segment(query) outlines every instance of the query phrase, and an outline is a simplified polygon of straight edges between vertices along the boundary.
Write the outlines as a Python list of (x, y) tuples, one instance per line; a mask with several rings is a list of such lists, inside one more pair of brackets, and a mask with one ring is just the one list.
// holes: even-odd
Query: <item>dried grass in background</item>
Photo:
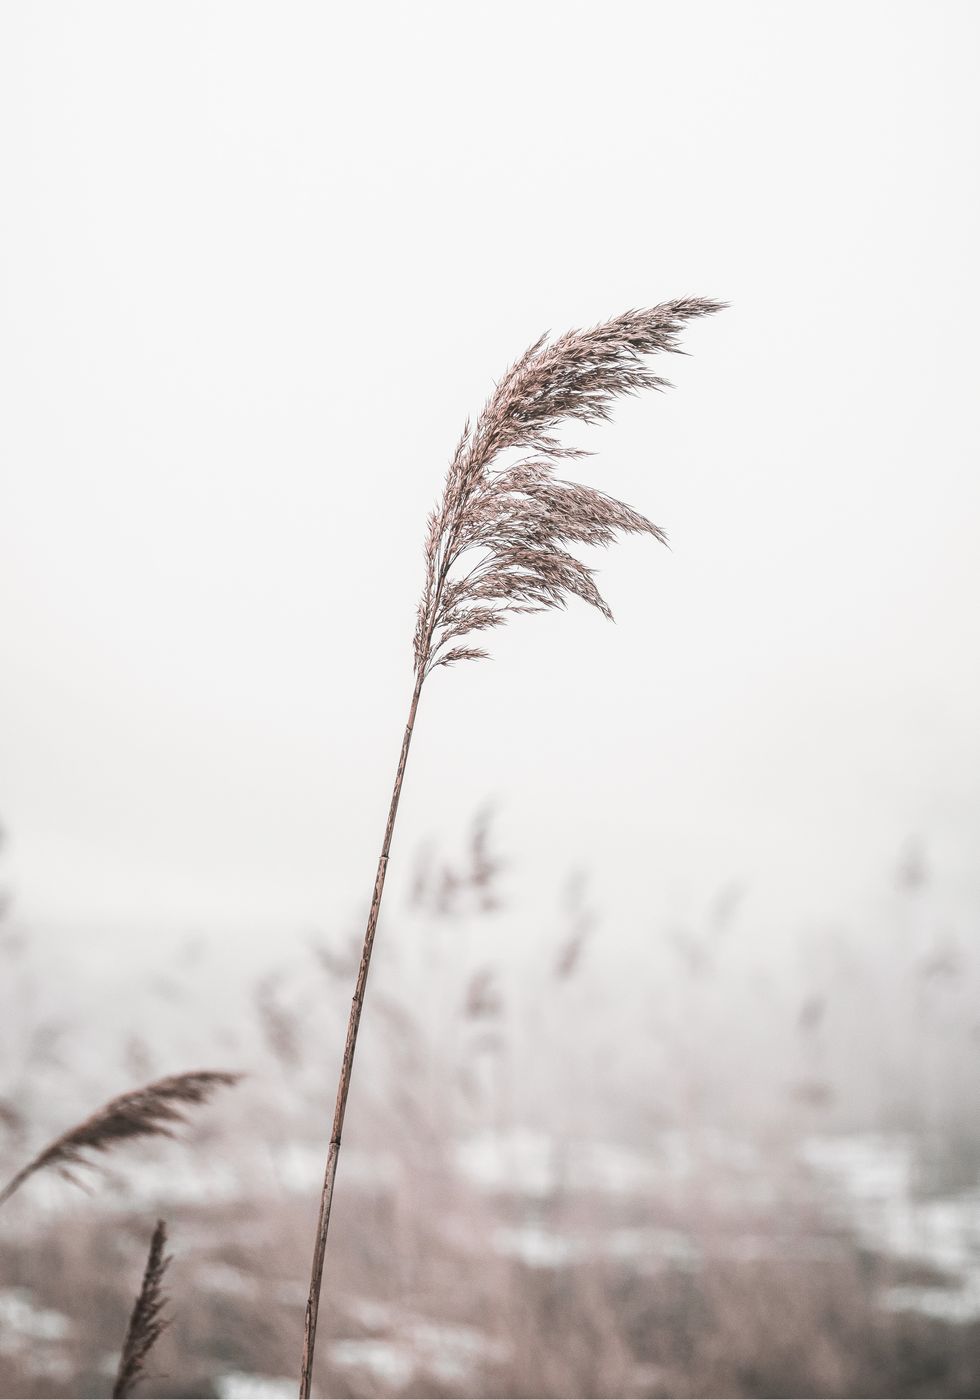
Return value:
[(167, 1239), (166, 1223), (160, 1219), (154, 1229), (140, 1291), (134, 1305), (122, 1350), (119, 1367), (112, 1393), (113, 1400), (120, 1400), (131, 1395), (135, 1386), (145, 1374), (147, 1358), (169, 1323), (164, 1314), (167, 1300), (163, 1290), (164, 1276), (171, 1259), (164, 1255)]
[(94, 1158), (130, 1140), (149, 1137), (174, 1137), (174, 1128), (186, 1122), (185, 1108), (206, 1104), (218, 1088), (236, 1085), (242, 1076), (233, 1073), (214, 1071), (197, 1071), (169, 1077), (115, 1097), (85, 1120), (63, 1133), (38, 1154), (10, 1180), (0, 1193), (1, 1205), (29, 1178), (42, 1170), (53, 1169), (68, 1181), (76, 1181), (78, 1169), (96, 1166)]

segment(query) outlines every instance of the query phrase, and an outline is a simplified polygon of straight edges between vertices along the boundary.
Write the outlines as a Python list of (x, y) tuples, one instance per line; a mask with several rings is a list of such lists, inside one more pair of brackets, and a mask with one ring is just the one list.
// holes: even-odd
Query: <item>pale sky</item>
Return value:
[(631, 539), (598, 560), (616, 626), (583, 607), (494, 634), (494, 661), (436, 675), (424, 694), (391, 866), (396, 887), (425, 838), (456, 845), (475, 808), (493, 797), (520, 911), (546, 907), (569, 866), (585, 866), (611, 924), (643, 936), (670, 918), (699, 917), (720, 883), (745, 880), (759, 928), (855, 916), (886, 886), (901, 844), (921, 835), (947, 916), (966, 931), (980, 904), (980, 715), (977, 415), (980, 213), (980, 7), (972, 3), (470, 4), (7, 3), (0, 10), (0, 648), (0, 818), (12, 838), (0, 868), (27, 923), (108, 938), (212, 929), (235, 939), (346, 924), (368, 900), (407, 700), (424, 523), (460, 428), (506, 365), (534, 338), (686, 293), (726, 298), (732, 307), (685, 334), (691, 357), (658, 364), (676, 390), (623, 404), (612, 424), (576, 434), (598, 454), (576, 470), (662, 524), (673, 549)]

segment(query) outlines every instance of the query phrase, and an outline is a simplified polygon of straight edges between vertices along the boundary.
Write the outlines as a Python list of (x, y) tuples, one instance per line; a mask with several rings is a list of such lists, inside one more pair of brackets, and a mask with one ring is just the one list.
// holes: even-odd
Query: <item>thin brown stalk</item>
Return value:
[(70, 1181), (76, 1181), (77, 1169), (96, 1166), (93, 1157), (111, 1150), (122, 1142), (141, 1137), (174, 1137), (174, 1128), (186, 1122), (185, 1109), (207, 1103), (217, 1088), (237, 1084), (242, 1076), (233, 1073), (210, 1071), (198, 1071), (165, 1078), (114, 1098), (82, 1122), (69, 1129), (40, 1152), (10, 1180), (0, 1193), (0, 1206), (30, 1177), (50, 1167)]
[(153, 1234), (141, 1287), (133, 1308), (122, 1351), (118, 1370), (112, 1394), (113, 1400), (130, 1396), (136, 1384), (144, 1377), (147, 1357), (170, 1321), (162, 1315), (168, 1299), (163, 1291), (163, 1278), (172, 1257), (164, 1254), (167, 1238), (166, 1223), (159, 1219)]
[(574, 595), (612, 617), (594, 582), (594, 572), (563, 546), (570, 544), (606, 546), (623, 533), (646, 533), (663, 542), (665, 532), (630, 507), (594, 489), (555, 477), (555, 463), (589, 455), (561, 443), (557, 431), (567, 420), (607, 421), (615, 398), (669, 385), (646, 368), (645, 356), (679, 350), (678, 335), (687, 321), (718, 311), (724, 303), (702, 298), (684, 298), (645, 310), (631, 311), (591, 329), (568, 332), (549, 345), (542, 336), (503, 376), (474, 425), (467, 424), (450, 463), (441, 503), (429, 516), (425, 550), (426, 575), (415, 631), (415, 683), (394, 781), (347, 1030), (319, 1209), (305, 1323), (299, 1395), (306, 1400), (310, 1394), (326, 1242), (355, 1049), (397, 812), (423, 683), (435, 669), (488, 656), (472, 638), (505, 623), (513, 615), (564, 607)]

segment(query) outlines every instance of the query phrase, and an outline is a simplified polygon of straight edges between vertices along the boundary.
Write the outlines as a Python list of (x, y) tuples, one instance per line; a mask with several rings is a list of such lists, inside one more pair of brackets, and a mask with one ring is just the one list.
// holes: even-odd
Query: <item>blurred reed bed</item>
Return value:
[[(553, 919), (521, 942), (501, 833), (484, 810), (459, 851), (421, 853), (368, 1009), (360, 1084), (347, 1127), (347, 1190), (337, 1198), (332, 1246), (344, 1288), (321, 1322), (322, 1382), (333, 1395), (972, 1395), (980, 1382), (980, 1147), (976, 1123), (978, 962), (967, 940), (935, 925), (928, 872), (909, 883), (903, 851), (882, 928), (814, 932), (776, 971), (752, 938), (752, 889), (721, 888), (689, 926), (657, 929), (626, 994), (604, 978), (602, 898), (580, 871), (555, 891)], [(0, 1394), (109, 1395), (117, 1379), (123, 1335), (146, 1259), (148, 1220), (167, 1218), (175, 1255), (167, 1271), (168, 1322), (133, 1393), (148, 1396), (292, 1395), (311, 1196), (322, 1167), (314, 1110), (320, 1101), (322, 1056), (344, 1024), (357, 936), (340, 930), (314, 937), (227, 1002), (227, 1023), (192, 1024), (186, 1014), (208, 965), (181, 956), (156, 969), (120, 1024), (116, 1061), (56, 1070), (63, 1095), (47, 1118), (32, 1084), (31, 1036), (3, 1068), (0, 1167), (8, 1180), (67, 1116), (64, 1105), (106, 1090), (163, 1035), (165, 1017), (223, 1057), (237, 1041), (248, 1078), (187, 1123), (181, 1144), (155, 1138), (114, 1149), (88, 1197), (47, 1171), (34, 1174), (0, 1212)], [(30, 940), (5, 962), (4, 998), (32, 976)], [(85, 1005), (61, 1010), (67, 1046), (90, 1019)], [(49, 1094), (54, 1072), (42, 1045), (36, 1069)], [(2, 932), (20, 940), (14, 912)]]

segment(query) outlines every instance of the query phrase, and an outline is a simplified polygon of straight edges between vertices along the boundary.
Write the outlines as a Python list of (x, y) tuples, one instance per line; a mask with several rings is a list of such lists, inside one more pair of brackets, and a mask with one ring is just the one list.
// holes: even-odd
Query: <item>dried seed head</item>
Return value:
[[(589, 455), (561, 444), (557, 431), (568, 418), (592, 423), (609, 419), (614, 398), (669, 385), (645, 367), (644, 355), (679, 350), (678, 337), (685, 321), (719, 311), (725, 303), (703, 298), (684, 298), (642, 311), (630, 311), (593, 329), (568, 332), (549, 346), (543, 336), (506, 372), (472, 428), (468, 422), (451, 461), (441, 504), (429, 517), (426, 546), (426, 578), (415, 634), (415, 668), (424, 677), (437, 667), (488, 656), (486, 650), (460, 640), (502, 624), (511, 615), (565, 606), (568, 595), (577, 596), (612, 617), (594, 582), (593, 571), (562, 546), (571, 543), (607, 547), (619, 534), (646, 533), (665, 543), (664, 531), (627, 505), (589, 487), (554, 477), (555, 461)], [(528, 454), (510, 465), (493, 468), (502, 453), (517, 450)], [(459, 560), (472, 551), (477, 561), (460, 577)]]
[(166, 1223), (159, 1219), (153, 1234), (141, 1287), (132, 1312), (123, 1347), (116, 1379), (112, 1393), (113, 1400), (130, 1396), (134, 1387), (145, 1374), (146, 1361), (152, 1349), (169, 1323), (163, 1314), (167, 1300), (163, 1290), (164, 1275), (170, 1262), (170, 1256), (163, 1255), (167, 1240)]
[(77, 1168), (94, 1166), (93, 1157), (110, 1150), (122, 1141), (149, 1136), (174, 1137), (174, 1128), (185, 1123), (185, 1108), (207, 1103), (218, 1087), (237, 1085), (242, 1075), (213, 1071), (199, 1071), (165, 1078), (115, 1098), (50, 1144), (20, 1171), (0, 1193), (0, 1205), (29, 1177), (44, 1169), (53, 1168), (68, 1180), (74, 1180)]

